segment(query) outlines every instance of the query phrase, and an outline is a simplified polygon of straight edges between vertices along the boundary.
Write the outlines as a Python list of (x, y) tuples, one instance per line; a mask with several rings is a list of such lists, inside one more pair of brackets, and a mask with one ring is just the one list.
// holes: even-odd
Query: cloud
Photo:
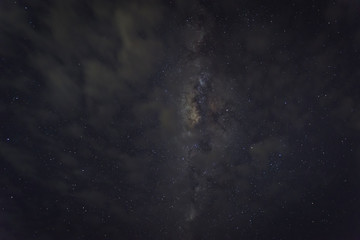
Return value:
[[(333, 189), (329, 182), (341, 187), (347, 172), (342, 167), (347, 155), (352, 167), (352, 154), (347, 152), (347, 143), (339, 143), (346, 135), (349, 142), (355, 142), (359, 124), (358, 97), (353, 82), (359, 74), (355, 64), (347, 64), (347, 58), (354, 59), (358, 32), (343, 32), (339, 42), (334, 40), (341, 29), (334, 23), (337, 19), (345, 24), (353, 21), (345, 2), (340, 9), (330, 6), (316, 19), (326, 24), (323, 28), (293, 17), (295, 29), (289, 28), (284, 22), (288, 15), (262, 13), (248, 4), (249, 10), (238, 10), (231, 1), (200, 5), (182, 1), (166, 4), (142, 2), (59, 1), (55, 3), (29, 3), (30, 11), (11, 3), (1, 3), (0, 18), (0, 41), (9, 47), (1, 48), (0, 76), (2, 121), (0, 150), (5, 170), (1, 178), (7, 186), (6, 193), (25, 200), (14, 201), (6, 196), (0, 200), (12, 208), (4, 210), (4, 216), (14, 222), (23, 217), (15, 208), (31, 214), (16, 228), (6, 230), (3, 234), (18, 236), (18, 228), (31, 235), (36, 227), (44, 239), (57, 235), (62, 238), (82, 235), (101, 238), (107, 233), (116, 236), (146, 238), (164, 236), (175, 239), (196, 237), (202, 234), (223, 237), (225, 233), (253, 237), (255, 230), (277, 220), (280, 228), (288, 226), (282, 216), (292, 217), (303, 216), (300, 207), (305, 202), (317, 200), (324, 211), (329, 211), (325, 199)], [(198, 121), (192, 125), (184, 121), (189, 107), (196, 110)], [(53, 230), (46, 230), (47, 219), (54, 219)], [(218, 19), (224, 11), (228, 11), (233, 19)], [(304, 218), (312, 218), (311, 206), (305, 209)], [(301, 219), (294, 226), (304, 229)], [(269, 233), (264, 228), (260, 234)]]

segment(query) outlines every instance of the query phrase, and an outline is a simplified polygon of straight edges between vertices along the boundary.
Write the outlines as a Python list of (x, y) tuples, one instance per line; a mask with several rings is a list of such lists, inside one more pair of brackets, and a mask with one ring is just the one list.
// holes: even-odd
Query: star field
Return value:
[(16, 240), (79, 239), (242, 239), (355, 240), (360, 238), (360, 126), (359, 63), (360, 58), (359, 3), (351, 0), (325, 1), (281, 1), (277, 2), (255, 1), (82, 1), (68, 0), (64, 1), (1, 1), (0, 9), (0, 239)]

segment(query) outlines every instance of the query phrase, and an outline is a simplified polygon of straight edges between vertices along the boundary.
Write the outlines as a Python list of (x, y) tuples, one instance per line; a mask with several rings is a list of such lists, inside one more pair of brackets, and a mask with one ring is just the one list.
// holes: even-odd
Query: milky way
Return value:
[(239, 122), (235, 113), (241, 106), (234, 104), (240, 101), (236, 91), (237, 86), (224, 74), (215, 73), (213, 69), (214, 61), (212, 51), (207, 48), (210, 35), (214, 34), (212, 27), (212, 20), (208, 13), (201, 7), (197, 7), (192, 15), (186, 19), (185, 32), (190, 35), (186, 40), (186, 51), (175, 68), (177, 82), (181, 86), (177, 87), (179, 99), (177, 106), (181, 121), (180, 125), (182, 130), (178, 147), (183, 149), (183, 155), (181, 159), (184, 163), (185, 175), (189, 194), (185, 196), (185, 206), (178, 206), (184, 209), (184, 231), (188, 231), (185, 236), (190, 239), (193, 223), (199, 214), (205, 216), (207, 210), (205, 205), (211, 200), (211, 190), (216, 184), (217, 173), (223, 164), (230, 164), (235, 159), (227, 159), (235, 140), (232, 132), (239, 128)]
[(359, 2), (350, 0), (320, 1), (209, 1), (159, 0), (145, 1), (56, 0), (50, 1), (0, 1), (0, 239), (13, 240), (59, 240), (173, 239), (316, 240), (354, 240), (360, 237), (360, 138), (359, 58), (360, 52)]

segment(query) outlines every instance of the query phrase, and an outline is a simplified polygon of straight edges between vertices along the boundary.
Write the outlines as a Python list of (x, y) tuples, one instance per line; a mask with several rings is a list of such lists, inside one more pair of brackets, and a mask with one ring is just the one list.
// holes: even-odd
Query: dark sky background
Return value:
[(15, 240), (82, 239), (86, 240), (163, 239), (360, 240), (360, 2), (356, 0), (318, 1), (252, 1), (248, 0), (234, 1), (109, 1), (93, 0), (41, 1), (1, 0), (0, 8), (0, 239)]

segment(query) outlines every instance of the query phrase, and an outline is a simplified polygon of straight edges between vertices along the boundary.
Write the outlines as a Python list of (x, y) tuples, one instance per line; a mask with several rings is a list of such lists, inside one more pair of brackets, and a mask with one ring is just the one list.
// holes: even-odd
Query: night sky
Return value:
[(319, 0), (264, 1), (258, 0), (223, 1), (179, 0), (155, 1), (48, 0), (0, 0), (0, 240), (66, 240), (175, 239), (183, 240), (218, 239), (263, 240), (360, 240), (360, 2), (356, 0), (323, 1)]

